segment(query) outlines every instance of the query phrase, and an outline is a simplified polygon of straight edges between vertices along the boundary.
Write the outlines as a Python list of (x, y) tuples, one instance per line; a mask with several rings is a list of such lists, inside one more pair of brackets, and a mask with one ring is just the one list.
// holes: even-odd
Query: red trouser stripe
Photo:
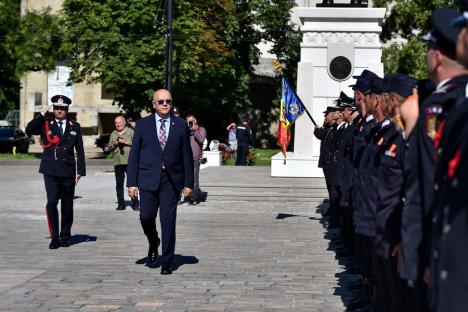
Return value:
[(47, 205), (45, 206), (47, 219), (48, 225), (50, 235), (51, 239), (53, 234), (52, 231), (52, 226), (48, 213)]

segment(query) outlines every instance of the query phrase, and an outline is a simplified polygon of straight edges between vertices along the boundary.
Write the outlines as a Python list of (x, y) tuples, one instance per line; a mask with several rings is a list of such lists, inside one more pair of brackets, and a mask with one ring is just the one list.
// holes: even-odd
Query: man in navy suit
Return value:
[(175, 229), (177, 206), (180, 192), (183, 191), (184, 197), (189, 198), (194, 184), (192, 152), (190, 142), (190, 134), (187, 123), (182, 119), (171, 114), (172, 106), (172, 98), (169, 90), (161, 89), (156, 91), (152, 102), (156, 113), (146, 117), (138, 121), (132, 143), (132, 147), (129, 157), (127, 171), (127, 184), (129, 196), (133, 198), (140, 196), (140, 219), (142, 227), (149, 243), (148, 262), (149, 267), (154, 266), (159, 255), (158, 250), (161, 241), (158, 236), (155, 220), (159, 209), (162, 234), (161, 274), (172, 274), (171, 266), (174, 255), (176, 234)]

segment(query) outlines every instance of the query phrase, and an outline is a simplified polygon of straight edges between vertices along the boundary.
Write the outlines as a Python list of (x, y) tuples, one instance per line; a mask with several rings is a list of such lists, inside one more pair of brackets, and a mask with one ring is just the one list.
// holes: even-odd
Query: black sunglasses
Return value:
[(169, 105), (173, 102), (172, 101), (171, 99), (167, 99), (163, 100), (156, 100), (158, 101), (153, 100), (152, 103), (154, 104), (158, 103), (156, 104), (163, 105), (165, 103)]

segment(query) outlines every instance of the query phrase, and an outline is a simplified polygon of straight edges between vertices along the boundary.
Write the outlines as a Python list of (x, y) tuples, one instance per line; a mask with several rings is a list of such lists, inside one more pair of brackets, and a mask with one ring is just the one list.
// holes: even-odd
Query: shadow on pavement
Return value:
[(74, 245), (86, 242), (95, 242), (97, 239), (97, 237), (84, 234), (75, 234), (77, 235), (72, 235), (70, 239), (70, 245)]
[[(179, 254), (175, 254), (174, 257), (172, 266), (172, 270), (175, 271), (181, 266), (188, 264), (195, 264), (199, 263), (199, 259), (194, 256), (184, 256)], [(143, 265), (148, 266), (147, 263), (148, 258), (144, 257), (136, 261), (135, 264)], [(162, 264), (160, 260), (161, 258), (160, 256), (156, 262), (156, 265), (150, 267), (153, 268), (159, 268)]]
[(338, 280), (338, 287), (335, 288), (334, 294), (340, 296), (344, 304), (347, 305), (357, 296), (351, 289), (360, 279), (360, 275), (354, 272), (356, 265), (356, 258), (352, 255), (342, 255), (340, 254), (345, 244), (341, 232), (340, 228), (333, 227), (330, 225), (329, 208), (329, 202), (324, 202), (319, 205), (316, 212), (323, 216), (320, 222), (325, 230), (324, 239), (328, 240), (328, 246), (327, 250), (335, 251), (335, 257), (340, 265), (344, 266), (344, 271), (336, 273), (335, 275)]

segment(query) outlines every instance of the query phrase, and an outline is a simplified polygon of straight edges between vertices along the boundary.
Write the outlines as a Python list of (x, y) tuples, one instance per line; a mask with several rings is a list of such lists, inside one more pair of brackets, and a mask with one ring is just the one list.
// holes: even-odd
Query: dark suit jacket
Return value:
[(168, 138), (164, 149), (162, 152), (160, 145), (156, 125), (155, 115), (153, 114), (138, 121), (133, 139), (127, 167), (127, 186), (130, 187), (136, 186), (140, 189), (151, 191), (156, 191), (159, 186), (163, 162), (167, 173), (177, 192), (180, 192), (184, 187), (193, 188), (194, 184), (194, 173), (192, 152), (190, 142), (190, 134), (187, 124), (183, 119), (173, 116), (171, 118)]
[[(73, 121), (67, 120), (67, 124), (65, 132), (59, 143), (55, 145), (45, 148), (41, 156), (41, 160), (39, 172), (47, 175), (61, 177), (75, 177), (76, 173), (82, 176), (86, 176), (85, 159), (81, 128), (79, 123)], [(40, 114), (35, 118), (29, 122), (26, 128), (27, 135), (40, 135), (42, 144), (47, 146), (48, 142), (48, 137), (52, 139), (61, 133), (55, 120), (47, 120)], [(49, 129), (49, 135), (46, 134), (46, 122)], [(75, 162), (75, 149), (77, 156), (77, 162)]]

